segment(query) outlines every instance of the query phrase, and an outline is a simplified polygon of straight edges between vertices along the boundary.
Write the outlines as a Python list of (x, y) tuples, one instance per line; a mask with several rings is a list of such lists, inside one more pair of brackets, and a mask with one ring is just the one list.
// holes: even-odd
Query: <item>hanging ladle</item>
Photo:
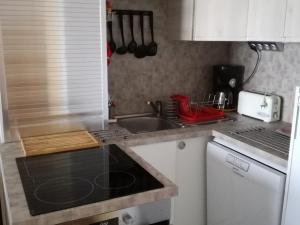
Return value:
[(135, 52), (135, 57), (138, 58), (144, 58), (147, 54), (147, 48), (144, 42), (144, 15), (142, 11), (140, 14), (140, 22), (141, 34), (141, 38), (142, 44), (138, 46), (138, 47)]
[(118, 14), (120, 29), (122, 41), (122, 45), (118, 48), (117, 48), (116, 52), (118, 52), (116, 53), (122, 55), (127, 53), (127, 48), (125, 44), (124, 32), (123, 21), (123, 14), (124, 13), (120, 12)]
[(108, 21), (107, 23), (110, 37), (110, 40), (108, 44), (109, 44), (110, 49), (112, 53), (114, 53), (116, 49), (116, 45), (113, 37), (112, 25), (112, 21)]
[(154, 35), (153, 18), (153, 12), (150, 12), (149, 17), (149, 21), (151, 33), (151, 39), (152, 39), (151, 41), (147, 47), (147, 56), (155, 56), (157, 53), (157, 48), (158, 48), (157, 44), (154, 40)]
[(130, 27), (132, 40), (131, 41), (128, 45), (128, 49), (129, 53), (135, 53), (135, 52), (137, 48), (137, 42), (135, 41), (134, 34), (134, 21), (133, 14), (131, 11), (130, 16)]

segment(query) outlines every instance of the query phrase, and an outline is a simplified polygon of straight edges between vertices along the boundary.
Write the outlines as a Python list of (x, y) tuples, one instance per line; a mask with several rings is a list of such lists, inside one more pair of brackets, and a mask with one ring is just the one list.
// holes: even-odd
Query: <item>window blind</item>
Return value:
[[(22, 135), (32, 135), (31, 131), (43, 133), (47, 132), (44, 126), (59, 124), (65, 124), (68, 129), (75, 129), (70, 127), (76, 127), (75, 122), (88, 127), (99, 127), (108, 118), (107, 99), (107, 90), (105, 36), (105, 0), (0, 0), (0, 16), (2, 47), (4, 66), (3, 70), (5, 85), (2, 89), (2, 104), (4, 104), (4, 123), (8, 123), (7, 127), (25, 131)], [(43, 126), (43, 131), (35, 128)]]

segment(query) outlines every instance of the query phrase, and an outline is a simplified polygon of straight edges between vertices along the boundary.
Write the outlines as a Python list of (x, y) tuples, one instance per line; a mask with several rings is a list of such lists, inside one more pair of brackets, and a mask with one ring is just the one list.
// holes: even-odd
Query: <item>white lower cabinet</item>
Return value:
[(137, 154), (140, 156), (151, 165), (159, 171), (173, 182), (175, 182), (175, 178), (176, 158), (176, 141), (171, 141), (173, 142), (168, 142), (158, 143), (146, 145), (135, 146), (131, 148)]
[(176, 225), (183, 225), (187, 224), (192, 225), (206, 225), (206, 174), (205, 170), (206, 166), (205, 162), (206, 154), (206, 147), (207, 143), (210, 139), (210, 137), (198, 137), (196, 138), (186, 139), (175, 141), (158, 143), (132, 147), (132, 149), (146, 161), (166, 176), (178, 186), (179, 191), (179, 195), (172, 200), (172, 207), (171, 224)]
[[(209, 137), (200, 137), (198, 138), (188, 139), (177, 142), (176, 167), (176, 175), (175, 182), (178, 186), (179, 190), (179, 194), (177, 198), (175, 198), (174, 211), (174, 225), (183, 225), (187, 224), (192, 225), (206, 225), (206, 155), (206, 148)], [(181, 143), (185, 143), (185, 147), (183, 149), (179, 148), (184, 145)]]

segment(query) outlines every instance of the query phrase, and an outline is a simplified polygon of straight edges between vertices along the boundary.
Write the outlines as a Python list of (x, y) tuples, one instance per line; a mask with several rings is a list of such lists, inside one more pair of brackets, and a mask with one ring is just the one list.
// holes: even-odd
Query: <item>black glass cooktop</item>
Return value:
[(25, 157), (16, 159), (27, 201), (31, 215), (37, 215), (92, 203), (146, 191), (163, 187), (163, 185), (119, 148), (117, 145), (108, 145), (103, 147), (70, 152), (39, 156)]

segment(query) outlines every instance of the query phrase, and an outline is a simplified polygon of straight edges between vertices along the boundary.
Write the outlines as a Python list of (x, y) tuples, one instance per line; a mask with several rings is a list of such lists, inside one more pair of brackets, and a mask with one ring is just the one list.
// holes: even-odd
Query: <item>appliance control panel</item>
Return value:
[(238, 168), (244, 171), (244, 172), (248, 172), (249, 168), (250, 168), (250, 164), (241, 159), (237, 157), (232, 155), (233, 154), (228, 154), (226, 158), (226, 162), (237, 168)]
[(95, 217), (85, 219), (84, 224), (93, 225), (139, 225), (143, 224), (150, 225), (170, 225), (171, 209), (171, 199), (165, 199), (158, 201), (144, 204), (107, 213), (102, 214)]

